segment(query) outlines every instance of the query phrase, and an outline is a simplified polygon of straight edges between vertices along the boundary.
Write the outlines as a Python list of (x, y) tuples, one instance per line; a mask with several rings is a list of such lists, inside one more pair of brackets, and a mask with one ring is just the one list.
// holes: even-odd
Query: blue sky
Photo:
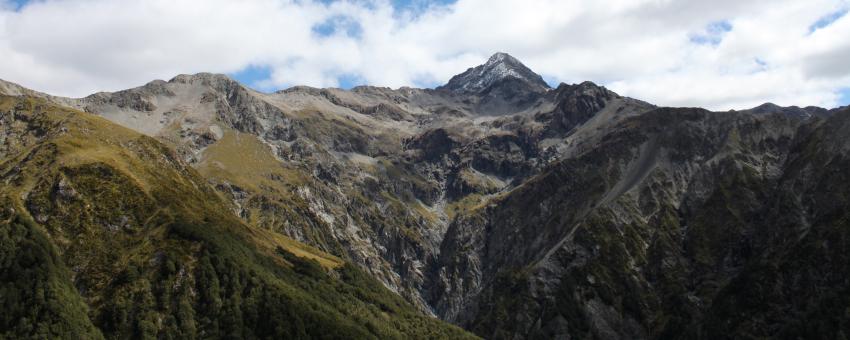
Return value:
[(837, 10), (833, 12), (827, 14), (820, 18), (809, 27), (810, 33), (822, 28), (826, 27), (833, 23), (837, 20), (845, 16), (848, 12), (848, 8), (844, 7)]
[[(717, 110), (746, 108), (769, 102), (786, 105), (835, 107), (850, 104), (850, 20), (850, 0), (729, 0), (677, 0), (673, 1), (621, 0), (615, 4), (591, 0), (259, 0), (39, 0), (39, 6), (25, 6), (24, 0), (0, 0), (0, 78), (55, 95), (82, 96), (99, 91), (114, 91), (181, 74), (203, 72), (224, 73), (257, 90), (272, 91), (296, 85), (349, 88), (358, 85), (432, 87), (446, 82), (450, 77), (483, 62), (495, 52), (509, 52), (551, 84), (593, 81), (624, 95), (663, 105), (704, 107)], [(58, 26), (44, 23), (65, 23), (74, 17), (74, 23)]]
[(242, 70), (235, 72), (227, 74), (241, 83), (245, 84), (250, 86), (259, 88), (261, 86), (258, 86), (261, 82), (269, 78), (271, 74), (271, 67), (267, 66), (262, 66), (250, 65)]
[(705, 31), (691, 36), (690, 40), (697, 44), (707, 44), (716, 46), (723, 40), (723, 36), (733, 28), (731, 22), (722, 19), (721, 21), (713, 22), (706, 25)]
[(10, 2), (13, 4), (16, 9), (19, 8), (24, 5), (29, 1), (27, 0), (11, 0)]
[(419, 13), (425, 10), (428, 6), (439, 5), (445, 5), (450, 4), (455, 2), (455, 0), (393, 0), (392, 2), (394, 7), (398, 10), (405, 11), (412, 11), (415, 13)]

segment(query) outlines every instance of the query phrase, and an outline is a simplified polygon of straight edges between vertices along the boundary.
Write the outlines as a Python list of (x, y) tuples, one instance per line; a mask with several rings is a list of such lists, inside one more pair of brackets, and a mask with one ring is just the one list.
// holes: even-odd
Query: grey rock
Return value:
[[(542, 78), (508, 55), (500, 53), (435, 89), (359, 87), (350, 90), (295, 87), (273, 93), (255, 92), (220, 74), (184, 75), (116, 93), (101, 93), (80, 99), (53, 97), (1, 82), (0, 91), (13, 95), (32, 95), (88, 111), (167, 142), (199, 168), (207, 151), (233, 132), (256, 138), (277, 160), (254, 186), (239, 187), (226, 178), (208, 177), (232, 204), (236, 216), (353, 261), (423, 310), (491, 339), (584, 338), (637, 339), (745, 337), (831, 337), (848, 324), (846, 292), (850, 286), (846, 225), (850, 174), (850, 110), (765, 106), (737, 112), (714, 112), (693, 108), (662, 108), (617, 94), (591, 82), (549, 88)], [(39, 135), (19, 135), (13, 127), (18, 116), (0, 117), (0, 153), (22, 149)], [(57, 197), (74, 198), (72, 186), (59, 183)], [(12, 171), (0, 178), (13, 181)]]

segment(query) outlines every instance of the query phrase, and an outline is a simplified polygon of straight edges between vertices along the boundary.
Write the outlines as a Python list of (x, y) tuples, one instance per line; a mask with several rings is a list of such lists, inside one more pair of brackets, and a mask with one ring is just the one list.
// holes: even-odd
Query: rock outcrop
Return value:
[[(10, 86), (1, 87), (68, 106), (78, 107), (155, 138), (172, 147), (228, 200), (228, 208), (247, 224), (301, 241), (354, 263), (421, 309), (491, 339), (582, 338), (627, 339), (772, 337), (795, 338), (842, 338), (848, 326), (848, 218), (850, 190), (847, 135), (850, 110), (765, 106), (743, 111), (715, 112), (692, 108), (660, 108), (589, 82), (551, 87), (516, 59), (502, 52), (435, 89), (360, 87), (349, 90), (296, 87), (273, 93), (258, 93), (218, 74), (185, 75), (124, 91), (74, 99), (51, 97)], [(20, 149), (7, 139), (2, 151)], [(56, 196), (74, 196), (64, 188)]]

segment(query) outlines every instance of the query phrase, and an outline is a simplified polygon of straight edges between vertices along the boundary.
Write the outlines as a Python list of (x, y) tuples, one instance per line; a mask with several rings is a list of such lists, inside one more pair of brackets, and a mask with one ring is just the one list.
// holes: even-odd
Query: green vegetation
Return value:
[(458, 328), (421, 314), (398, 296), (355, 267), (335, 257), (272, 232), (245, 224), (230, 212), (230, 208), (196, 171), (180, 161), (173, 152), (158, 142), (88, 114), (50, 106), (33, 99), (1, 97), (4, 118), (15, 117), (11, 132), (25, 136), (0, 161), (0, 180), (8, 184), (0, 187), (0, 301), (5, 309), (0, 324), (2, 338), (204, 339), (305, 338), (330, 339), (436, 339), (473, 337)]
[[(223, 138), (205, 149), (196, 170), (206, 179), (219, 183), (228, 201), (236, 201), (236, 197), (227, 194), (228, 188), (246, 196), (241, 202), (243, 218), (249, 225), (276, 232), (282, 233), (287, 229), (296, 229), (302, 231), (306, 240), (324, 250), (339, 255), (343, 254), (341, 247), (336, 241), (327, 237), (331, 232), (321, 220), (311, 212), (308, 203), (296, 193), (299, 188), (313, 184), (307, 169), (288, 167), (278, 161), (269, 146), (261, 142), (256, 136), (226, 129)], [(266, 237), (277, 237), (266, 233)]]
[[(199, 172), (206, 177), (226, 178), (241, 187), (257, 191), (264, 187), (280, 186), (283, 182), (292, 187), (297, 186), (304, 183), (306, 179), (300, 172), (285, 168), (274, 156), (270, 147), (262, 143), (256, 136), (235, 131), (226, 130), (222, 139), (213, 144), (204, 151), (202, 159), (198, 167)], [(272, 179), (277, 177), (277, 181)]]
[(0, 315), (0, 338), (36, 339), (59, 338), (71, 339), (75, 338), (96, 339), (103, 338), (99, 330), (94, 327), (87, 317), (87, 307), (67, 278), (70, 274), (41, 230), (31, 221), (18, 217), (14, 217), (0, 224), (0, 305), (4, 310)]
[(478, 194), (469, 194), (458, 200), (450, 202), (446, 207), (445, 211), (447, 216), (449, 220), (453, 220), (456, 216), (469, 214), (476, 209), (480, 208), (485, 199), (482, 195)]

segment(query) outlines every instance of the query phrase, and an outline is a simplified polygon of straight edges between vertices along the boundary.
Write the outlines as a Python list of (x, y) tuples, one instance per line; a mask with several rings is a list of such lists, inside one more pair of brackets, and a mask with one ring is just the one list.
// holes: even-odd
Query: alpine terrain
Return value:
[(436, 89), (361, 87), (350, 89), (298, 87), (264, 94), (219, 74), (182, 75), (126, 90), (74, 99), (52, 96), (0, 81), (0, 183), (0, 336), (7, 338), (192, 339), (196, 338), (485, 339), (846, 339), (850, 331), (850, 109), (764, 105), (743, 111), (714, 112), (698, 108), (666, 108), (619, 95), (592, 82), (551, 86), (513, 56), (498, 52), (482, 65), (471, 68)]

